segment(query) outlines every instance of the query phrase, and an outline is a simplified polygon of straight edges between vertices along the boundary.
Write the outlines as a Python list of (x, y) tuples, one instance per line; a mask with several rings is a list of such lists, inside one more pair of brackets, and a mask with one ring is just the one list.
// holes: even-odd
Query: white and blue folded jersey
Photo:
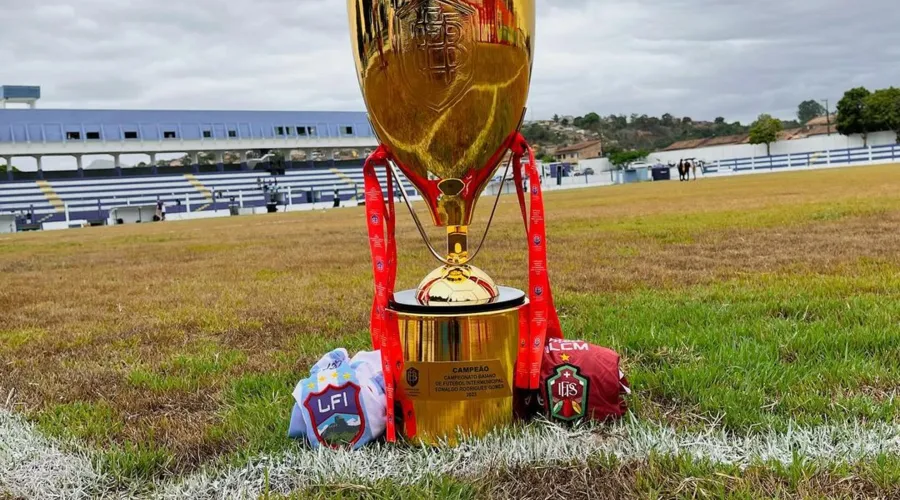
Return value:
[(293, 392), (295, 401), (288, 433), (289, 437), (298, 439), (304, 437), (315, 449), (320, 445), (332, 447), (350, 447), (356, 449), (381, 437), (385, 430), (386, 422), (386, 400), (380, 352), (360, 352), (350, 360), (346, 349), (336, 349), (326, 355), (312, 367), (309, 377), (300, 381)]

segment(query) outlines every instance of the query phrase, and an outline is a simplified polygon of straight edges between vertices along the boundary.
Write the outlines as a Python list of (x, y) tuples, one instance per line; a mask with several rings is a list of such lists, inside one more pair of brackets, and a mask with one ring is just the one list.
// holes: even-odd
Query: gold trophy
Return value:
[(404, 191), (400, 190), (428, 247), (442, 265), (423, 279), (417, 289), (395, 293), (389, 307), (397, 315), (405, 365), (398, 381), (403, 394), (412, 401), (417, 421), (416, 439), (427, 443), (454, 442), (460, 433), (477, 436), (512, 421), (513, 372), (517, 354), (520, 324), (519, 311), (527, 303), (523, 291), (497, 286), (488, 274), (471, 264), (485, 238), (474, 252), (469, 251), (468, 229), (479, 196), (492, 179), (521, 126), (530, 83), (535, 25), (535, 0), (347, 0), (358, 77), (375, 133), (390, 155), (391, 174), (399, 180), (399, 168), (426, 201), (434, 225), (447, 228), (447, 252), (434, 250)]

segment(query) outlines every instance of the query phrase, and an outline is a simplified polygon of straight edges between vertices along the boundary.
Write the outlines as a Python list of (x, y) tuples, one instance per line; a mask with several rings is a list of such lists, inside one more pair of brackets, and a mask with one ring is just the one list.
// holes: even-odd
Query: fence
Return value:
[(748, 157), (717, 160), (703, 167), (703, 174), (712, 174), (753, 170), (771, 170), (789, 168), (841, 166), (865, 163), (887, 163), (900, 162), (900, 145), (895, 144), (873, 146), (794, 153), (757, 157)]

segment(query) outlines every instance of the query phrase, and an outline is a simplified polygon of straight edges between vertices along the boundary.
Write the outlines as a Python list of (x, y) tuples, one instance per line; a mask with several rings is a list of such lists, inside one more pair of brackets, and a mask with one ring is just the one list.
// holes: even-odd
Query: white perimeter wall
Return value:
[(608, 158), (597, 158), (593, 159), (580, 160), (578, 163), (579, 169), (583, 170), (586, 168), (592, 168), (595, 173), (604, 172), (609, 171), (614, 169)]
[[(760, 145), (740, 144), (651, 153), (649, 157), (650, 162), (659, 161), (666, 164), (670, 162), (677, 163), (680, 159), (689, 158), (696, 158), (708, 163), (723, 160), (738, 158), (766, 157), (766, 145)], [(776, 155), (825, 151), (863, 147), (862, 137), (858, 135), (844, 136), (833, 132), (831, 136), (825, 135), (802, 139), (782, 141), (771, 144), (771, 154)], [(872, 146), (892, 144), (896, 143), (896, 135), (892, 132), (878, 132), (869, 135), (868, 144)]]
[(16, 219), (14, 215), (0, 214), (0, 234), (5, 233), (16, 233)]

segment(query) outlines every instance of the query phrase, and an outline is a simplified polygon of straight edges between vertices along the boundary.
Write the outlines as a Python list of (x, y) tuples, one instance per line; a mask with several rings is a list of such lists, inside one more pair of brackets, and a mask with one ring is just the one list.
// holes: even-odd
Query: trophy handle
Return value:
[(510, 168), (513, 161), (514, 156), (513, 154), (508, 162), (499, 186), (492, 210), (480, 241), (477, 247), (474, 251), (468, 261), (473, 261), (482, 248), (496, 212), (506, 179), (510, 172)]
[(401, 182), (401, 178), (393, 161), (389, 159), (388, 162), (391, 174), (394, 178), (403, 199), (408, 208), (418, 230), (431, 253), (441, 263), (449, 266), (454, 264), (441, 255), (433, 246), (413, 207)]
[[(402, 186), (400, 176), (394, 163), (389, 160), (390, 171), (396, 182), (400, 193), (412, 217), (419, 232), (433, 256), (440, 262), (445, 265), (452, 266), (454, 263), (443, 257), (433, 246), (405, 191)], [(498, 206), (505, 182), (509, 174), (513, 158), (512, 156), (508, 162), (499, 186), (488, 222), (477, 247), (467, 261), (470, 262), (478, 255), (484, 244)]]

